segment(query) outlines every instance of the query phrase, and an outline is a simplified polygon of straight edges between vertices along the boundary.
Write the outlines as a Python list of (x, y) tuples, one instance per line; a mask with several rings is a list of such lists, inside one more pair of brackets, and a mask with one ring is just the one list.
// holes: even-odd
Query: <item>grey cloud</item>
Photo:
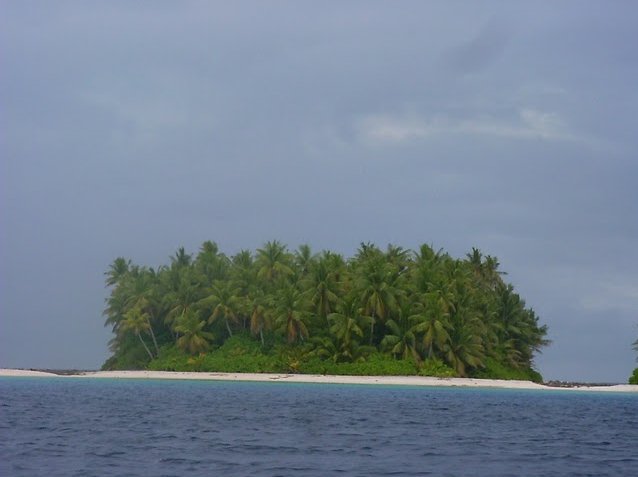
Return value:
[(485, 69), (500, 57), (507, 46), (510, 34), (506, 26), (498, 21), (495, 17), (492, 17), (481, 27), (478, 33), (469, 40), (447, 52), (443, 57), (443, 62), (449, 66), (454, 73), (461, 74), (471, 74)]
[[(516, 286), (549, 326), (555, 343), (538, 361), (547, 377), (624, 380), (634, 364), (627, 336), (636, 336), (631, 275), (637, 261), (636, 124), (635, 8), (628, 4), (613, 10), (567, 2), (558, 5), (468, 4), (461, 10), (448, 3), (403, 2), (400, 9), (382, 2), (315, 4), (211, 3), (207, 2), (135, 4), (35, 3), (5, 2), (0, 27), (1, 174), (0, 207), (0, 366), (97, 367), (105, 357), (108, 332), (102, 328), (103, 270), (119, 255), (157, 266), (181, 244), (193, 251), (206, 239), (216, 240), (225, 251), (253, 248), (272, 238), (353, 253), (360, 241), (392, 242), (411, 247), (430, 242), (460, 257), (475, 245), (498, 257)], [(380, 118), (396, 130), (413, 128), (399, 141), (361, 140), (366, 118)], [(610, 324), (600, 350), (615, 347), (615, 352), (591, 353), (592, 342), (604, 321)], [(49, 333), (62, 327), (74, 331), (49, 343)]]

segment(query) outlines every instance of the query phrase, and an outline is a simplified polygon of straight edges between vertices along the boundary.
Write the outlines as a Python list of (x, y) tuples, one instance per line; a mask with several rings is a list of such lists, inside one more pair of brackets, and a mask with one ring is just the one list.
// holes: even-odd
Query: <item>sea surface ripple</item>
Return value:
[(459, 476), (623, 476), (638, 475), (638, 396), (632, 394), (350, 385), (145, 380), (104, 380), (57, 378), (0, 378), (0, 475), (5, 476), (204, 476), (405, 476), (430, 475)]

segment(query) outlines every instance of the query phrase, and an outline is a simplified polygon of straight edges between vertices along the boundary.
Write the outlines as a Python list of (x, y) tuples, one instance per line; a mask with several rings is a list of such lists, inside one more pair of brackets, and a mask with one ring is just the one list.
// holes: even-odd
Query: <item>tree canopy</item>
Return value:
[[(629, 379), (629, 383), (638, 385), (638, 368), (635, 368), (632, 375)], [(638, 351), (638, 338), (633, 344), (633, 348), (637, 353)], [(636, 359), (637, 363), (638, 361), (638, 356)]]
[(184, 363), (205, 362), (206, 356), (231, 343), (243, 343), (261, 356), (286, 356), (261, 367), (261, 371), (304, 371), (320, 365), (326, 370), (350, 369), (348, 363), (385, 363), (389, 368), (398, 369), (390, 360), (411, 365), (401, 368), (416, 373), (436, 369), (458, 376), (503, 377), (533, 376), (533, 356), (547, 343), (547, 328), (504, 277), (497, 259), (475, 248), (461, 259), (424, 244), (415, 252), (389, 244), (385, 250), (364, 242), (350, 259), (329, 250), (314, 254), (307, 244), (292, 252), (279, 241), (269, 241), (254, 252), (243, 250), (230, 257), (221, 252), (215, 243), (207, 240), (194, 257), (180, 247), (167, 265), (154, 268), (134, 264), (123, 257), (116, 258), (105, 273), (107, 287), (111, 288), (104, 314), (114, 334), (109, 346), (113, 354), (105, 364), (104, 369), (164, 367), (167, 356), (181, 356)]

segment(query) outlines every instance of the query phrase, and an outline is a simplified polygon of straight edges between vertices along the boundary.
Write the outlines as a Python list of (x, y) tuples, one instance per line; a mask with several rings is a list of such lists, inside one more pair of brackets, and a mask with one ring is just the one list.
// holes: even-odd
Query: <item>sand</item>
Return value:
[(574, 391), (632, 392), (638, 394), (638, 385), (621, 384), (608, 386), (579, 386), (564, 388), (553, 387), (526, 381), (464, 378), (442, 378), (411, 376), (342, 376), (320, 375), (288, 374), (223, 373), (193, 372), (141, 371), (106, 371), (86, 372), (70, 375), (61, 375), (40, 371), (13, 369), (0, 369), (0, 376), (31, 377), (39, 376), (54, 377), (60, 379), (98, 379), (102, 378), (119, 379), (160, 379), (205, 380), (272, 382), (339, 384), (391, 385), (460, 387), (551, 390)]

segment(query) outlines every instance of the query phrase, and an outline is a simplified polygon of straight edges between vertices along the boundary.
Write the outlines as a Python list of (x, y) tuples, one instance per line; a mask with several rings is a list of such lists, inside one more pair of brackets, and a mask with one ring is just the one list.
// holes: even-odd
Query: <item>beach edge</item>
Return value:
[(89, 371), (62, 375), (44, 371), (20, 369), (0, 368), (0, 377), (52, 377), (62, 379), (75, 379), (79, 378), (98, 379), (102, 378), (117, 379), (155, 379), (178, 380), (194, 380), (301, 383), (383, 385), (486, 388), (544, 390), (573, 391), (624, 392), (638, 393), (638, 385), (621, 384), (605, 386), (590, 386), (556, 387), (535, 383), (530, 381), (462, 378), (444, 378), (417, 376), (358, 376), (295, 374), (256, 373), (189, 372), (155, 371), (136, 370), (132, 371)]

